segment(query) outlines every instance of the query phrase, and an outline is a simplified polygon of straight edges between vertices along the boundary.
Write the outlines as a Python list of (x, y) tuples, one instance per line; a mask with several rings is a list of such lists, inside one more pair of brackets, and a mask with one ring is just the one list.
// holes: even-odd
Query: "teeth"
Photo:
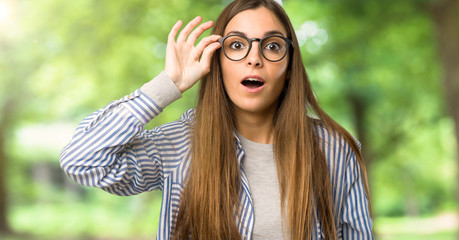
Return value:
[(251, 81), (255, 81), (260, 82), (260, 80), (253, 78), (248, 78), (244, 80)]

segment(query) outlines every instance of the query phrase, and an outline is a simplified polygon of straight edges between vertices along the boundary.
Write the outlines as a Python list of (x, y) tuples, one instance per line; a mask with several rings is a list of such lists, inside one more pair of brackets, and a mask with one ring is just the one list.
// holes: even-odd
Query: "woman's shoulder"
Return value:
[(174, 142), (182, 142), (188, 140), (191, 128), (194, 123), (195, 115), (195, 109), (189, 109), (184, 112), (178, 120), (166, 123), (155, 127), (151, 129), (145, 129), (141, 134), (145, 137), (151, 139), (156, 139), (158, 138)]
[[(360, 142), (354, 137), (347, 138), (341, 133), (338, 130), (328, 126), (319, 119), (314, 119), (313, 121), (316, 135), (320, 146), (326, 157), (329, 161), (337, 162), (335, 161), (346, 161), (355, 154), (354, 150), (351, 145), (355, 143), (360, 150), (361, 146)], [(351, 144), (349, 141), (355, 141)]]
[(180, 118), (179, 122), (180, 121), (184, 124), (189, 125), (193, 125), (195, 120), (195, 110), (196, 109), (192, 108), (184, 112)]

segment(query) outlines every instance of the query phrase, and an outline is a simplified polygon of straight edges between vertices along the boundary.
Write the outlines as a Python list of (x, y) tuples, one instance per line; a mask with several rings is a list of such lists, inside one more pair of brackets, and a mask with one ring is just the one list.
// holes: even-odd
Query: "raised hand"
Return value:
[(222, 36), (212, 35), (204, 38), (195, 46), (197, 38), (206, 30), (213, 26), (213, 22), (211, 21), (206, 22), (198, 26), (198, 25), (202, 20), (202, 18), (198, 16), (187, 24), (175, 41), (177, 33), (182, 25), (182, 21), (179, 20), (173, 27), (169, 34), (166, 51), (165, 70), (166, 74), (170, 77), (181, 92), (185, 91), (191, 87), (200, 79), (210, 71), (210, 62), (212, 54), (220, 47), (220, 43), (217, 40)]

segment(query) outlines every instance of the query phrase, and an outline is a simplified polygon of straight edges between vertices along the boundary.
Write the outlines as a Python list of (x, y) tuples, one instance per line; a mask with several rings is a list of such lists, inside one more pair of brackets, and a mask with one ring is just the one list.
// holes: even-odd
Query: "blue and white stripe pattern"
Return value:
[[(342, 137), (333, 135), (322, 127), (317, 126), (316, 130), (321, 140), (320, 145), (325, 155), (329, 171), (330, 181), (332, 193), (332, 202), (338, 239), (374, 239), (372, 232), (372, 220), (370, 216), (368, 202), (363, 183), (361, 169), (354, 152), (351, 147)], [(323, 239), (318, 236), (317, 239)]]
[[(123, 196), (133, 195), (148, 191), (163, 190), (160, 218), (156, 239), (169, 239), (174, 229), (183, 187), (190, 161), (190, 129), (194, 120), (194, 110), (189, 110), (183, 114), (180, 120), (163, 125), (150, 130), (143, 130), (143, 126), (163, 110), (155, 101), (140, 90), (136, 90), (134, 93), (110, 104), (85, 118), (79, 125), (69, 145), (64, 148), (60, 157), (61, 167), (74, 181), (87, 186), (98, 187), (110, 193)], [(343, 139), (335, 139), (322, 128), (316, 128), (323, 141), (321, 143), (329, 165), (334, 211), (339, 239), (373, 239), (372, 230), (372, 222), (368, 210), (368, 204), (361, 177), (360, 168), (350, 147)], [(241, 215), (237, 221), (239, 230), (244, 239), (250, 239), (254, 223), (253, 208), (248, 182), (240, 163), (242, 188), (240, 193)], [(237, 162), (241, 163), (244, 153), (241, 144), (237, 142)], [(319, 222), (311, 239), (322, 239)]]

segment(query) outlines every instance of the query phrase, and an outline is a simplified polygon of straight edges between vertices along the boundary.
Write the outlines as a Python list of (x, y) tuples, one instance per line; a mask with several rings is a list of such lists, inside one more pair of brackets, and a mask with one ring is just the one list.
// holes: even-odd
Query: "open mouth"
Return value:
[(253, 88), (258, 88), (264, 85), (264, 82), (254, 78), (250, 78), (243, 80), (241, 83), (248, 88), (255, 89)]

